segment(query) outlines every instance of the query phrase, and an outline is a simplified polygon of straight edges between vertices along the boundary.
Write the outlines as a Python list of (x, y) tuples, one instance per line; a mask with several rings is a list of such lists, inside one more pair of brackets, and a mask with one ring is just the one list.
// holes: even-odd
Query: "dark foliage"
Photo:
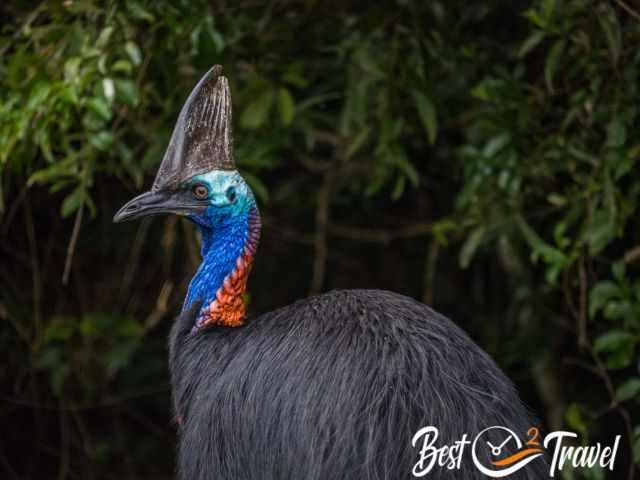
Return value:
[[(259, 198), (266, 225), (249, 286), (251, 312), (269, 312), (312, 293), (345, 288), (382, 288), (418, 299), (451, 317), (514, 381), (522, 398), (550, 429), (573, 429), (586, 444), (623, 437), (613, 477), (633, 479), (640, 456), (640, 361), (640, 224), (638, 216), (640, 136), (640, 6), (636, 0), (328, 1), (63, 1), (0, 1), (0, 294), (1, 404), (0, 468), (3, 478), (173, 478), (175, 430), (171, 417), (165, 339), (198, 261), (198, 245), (192, 226), (173, 217), (114, 228), (110, 221), (118, 206), (151, 184), (180, 109), (193, 85), (213, 64), (223, 64), (234, 98), (237, 163)], [(601, 479), (610, 472), (591, 470), (565, 472), (566, 478)]]

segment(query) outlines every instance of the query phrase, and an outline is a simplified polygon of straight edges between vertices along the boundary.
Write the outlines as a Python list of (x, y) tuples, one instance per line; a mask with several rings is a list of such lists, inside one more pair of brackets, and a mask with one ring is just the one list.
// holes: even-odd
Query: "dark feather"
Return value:
[[(377, 290), (335, 291), (301, 301), (254, 319), (243, 328), (213, 328), (190, 334), (195, 311), (180, 315), (172, 332), (170, 358), (176, 413), (181, 417), (179, 455), (180, 478), (191, 480), (218, 479), (408, 479), (420, 453), (410, 445), (412, 436), (420, 428), (430, 424), (440, 429), (439, 445), (449, 444), (468, 434), (471, 438), (485, 427), (504, 424), (523, 437), (528, 428), (537, 423), (522, 404), (513, 385), (488, 356), (452, 322), (426, 306), (404, 296)], [(460, 471), (435, 467), (427, 478), (485, 479), (471, 463), (471, 454), (466, 451)], [(539, 457), (509, 479), (549, 478), (546, 461)]]

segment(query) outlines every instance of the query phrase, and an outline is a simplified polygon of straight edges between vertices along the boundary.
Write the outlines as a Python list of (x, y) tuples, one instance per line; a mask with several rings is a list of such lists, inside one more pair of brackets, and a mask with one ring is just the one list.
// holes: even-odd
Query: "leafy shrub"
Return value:
[[(616, 469), (632, 478), (633, 462), (640, 462), (638, 343), (640, 339), (639, 194), (640, 17), (631, 2), (594, 0), (500, 2), (382, 1), (362, 9), (357, 2), (308, 2), (259, 4), (252, 2), (70, 1), (18, 3), (0, 8), (5, 21), (0, 38), (0, 249), (3, 255), (0, 287), (1, 347), (10, 357), (1, 372), (9, 406), (4, 424), (17, 435), (4, 460), (23, 477), (114, 477), (123, 473), (157, 476), (173, 469), (167, 452), (172, 442), (164, 360), (164, 337), (198, 257), (192, 231), (174, 218), (128, 227), (110, 226), (111, 215), (127, 198), (150, 183), (184, 98), (202, 73), (214, 63), (223, 63), (234, 93), (237, 161), (264, 207), (266, 230), (252, 285), (252, 309), (261, 312), (309, 293), (335, 287), (376, 286), (403, 292), (432, 303), (461, 323), (510, 375), (549, 428), (573, 428), (586, 443), (622, 434), (625, 451)], [(567, 472), (568, 478), (602, 478), (603, 471)], [(29, 463), (23, 453), (32, 443), (39, 445)]]

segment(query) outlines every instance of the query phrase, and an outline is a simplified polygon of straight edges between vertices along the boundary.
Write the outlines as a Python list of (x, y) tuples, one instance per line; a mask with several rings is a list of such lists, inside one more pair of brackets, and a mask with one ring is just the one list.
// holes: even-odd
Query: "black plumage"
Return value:
[[(505, 425), (522, 435), (536, 422), (522, 404), (513, 385), (488, 356), (451, 321), (426, 306), (402, 295), (376, 290), (335, 291), (301, 301), (253, 319), (241, 328), (214, 327), (192, 334), (196, 310), (187, 311), (178, 318), (170, 336), (170, 362), (176, 413), (180, 419), (179, 467), (182, 478), (191, 480), (228, 479), (390, 479), (413, 478), (411, 472), (420, 452), (411, 446), (411, 437), (421, 426), (432, 425), (440, 429), (439, 445), (451, 444), (465, 433), (472, 437), (488, 426)], [(486, 479), (472, 464), (468, 451), (463, 457), (460, 471), (435, 467), (426, 478)], [(508, 478), (519, 479), (548, 478), (548, 467), (541, 457)], [(488, 448), (482, 445), (482, 455), (489, 459)]]

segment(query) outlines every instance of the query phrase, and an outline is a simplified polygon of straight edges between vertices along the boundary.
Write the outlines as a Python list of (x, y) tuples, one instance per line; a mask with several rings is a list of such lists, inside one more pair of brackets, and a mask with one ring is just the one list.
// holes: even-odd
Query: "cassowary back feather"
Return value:
[[(535, 423), (519, 399), (514, 387), (489, 357), (453, 323), (430, 308), (404, 296), (377, 290), (335, 291), (301, 301), (254, 319), (242, 328), (215, 327), (190, 334), (194, 317), (186, 311), (177, 321), (170, 338), (170, 360), (176, 411), (180, 421), (179, 469), (184, 479), (391, 479), (412, 478), (411, 471), (420, 453), (410, 445), (412, 436), (421, 427), (432, 424), (441, 430), (437, 445), (452, 444), (466, 433), (471, 438), (486, 427), (497, 425), (507, 426), (522, 436)], [(435, 466), (427, 478), (485, 479), (472, 464), (470, 452), (466, 450), (460, 471)], [(540, 457), (509, 478), (518, 479), (548, 478), (548, 468), (544, 459)], [(483, 445), (481, 457), (489, 458), (489, 451)]]

